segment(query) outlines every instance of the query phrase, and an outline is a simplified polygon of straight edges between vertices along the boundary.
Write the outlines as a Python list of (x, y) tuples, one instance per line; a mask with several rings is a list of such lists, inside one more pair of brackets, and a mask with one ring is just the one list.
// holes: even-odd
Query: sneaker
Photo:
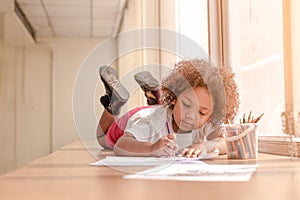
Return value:
[(159, 100), (160, 96), (159, 91), (159, 87), (160, 85), (158, 81), (152, 76), (150, 72), (146, 71), (142, 71), (134, 75), (134, 78), (144, 92), (145, 96), (147, 99), (147, 104), (150, 105), (154, 105), (159, 104)]
[(136, 81), (144, 91), (148, 91), (155, 90), (157, 91), (159, 87), (159, 82), (152, 76), (150, 72), (146, 71), (142, 71), (134, 75), (134, 78)]
[(120, 81), (117, 73), (115, 69), (111, 67), (107, 66), (103, 66), (99, 68), (99, 72), (101, 79), (104, 84), (106, 92), (106, 95), (102, 96), (100, 100), (102, 104), (108, 112), (109, 112), (114, 115), (118, 115), (120, 112), (121, 107), (127, 102), (130, 96), (130, 95), (126, 88), (122, 85)]

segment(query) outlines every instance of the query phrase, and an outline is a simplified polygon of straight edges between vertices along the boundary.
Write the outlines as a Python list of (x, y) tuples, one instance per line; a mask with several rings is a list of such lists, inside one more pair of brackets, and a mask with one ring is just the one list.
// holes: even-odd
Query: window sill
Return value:
[[(290, 156), (289, 151), (289, 137), (287, 136), (259, 136), (258, 139), (258, 151), (261, 153), (266, 153), (280, 155)], [(298, 157), (300, 156), (300, 138), (298, 137), (294, 139), (297, 145)]]

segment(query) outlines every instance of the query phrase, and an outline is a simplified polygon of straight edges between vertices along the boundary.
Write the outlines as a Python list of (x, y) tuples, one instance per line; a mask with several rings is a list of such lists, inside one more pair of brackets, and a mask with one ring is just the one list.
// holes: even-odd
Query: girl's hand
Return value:
[(187, 148), (183, 149), (178, 155), (179, 157), (183, 157), (192, 158), (201, 157), (205, 155), (206, 153), (207, 155), (207, 151), (204, 144), (201, 142), (202, 143), (197, 143), (192, 145)]
[(178, 148), (178, 147), (175, 141), (176, 141), (176, 135), (174, 134), (168, 134), (168, 135), (161, 138), (157, 141), (151, 145), (151, 153), (152, 155), (157, 157), (164, 156), (170, 156), (174, 155), (174, 153)]

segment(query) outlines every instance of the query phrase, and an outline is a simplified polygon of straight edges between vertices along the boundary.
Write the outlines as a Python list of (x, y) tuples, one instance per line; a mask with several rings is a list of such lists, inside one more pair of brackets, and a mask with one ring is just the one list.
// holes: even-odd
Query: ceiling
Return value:
[(119, 26), (121, 16), (126, 0), (16, 0), (34, 30), (37, 38), (38, 37), (108, 37), (116, 33)]

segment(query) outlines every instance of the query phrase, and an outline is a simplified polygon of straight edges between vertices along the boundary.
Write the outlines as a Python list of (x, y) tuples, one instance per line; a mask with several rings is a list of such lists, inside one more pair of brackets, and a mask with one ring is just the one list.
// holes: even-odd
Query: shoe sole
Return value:
[(127, 90), (122, 84), (119, 80), (118, 74), (114, 68), (107, 66), (103, 66), (99, 68), (99, 74), (103, 82), (109, 89), (112, 93), (112, 98), (116, 98), (120, 100), (121, 103), (123, 103), (127, 102), (130, 96), (129, 92)]
[(134, 78), (136, 81), (144, 91), (147, 90), (154, 90), (158, 89), (159, 85), (159, 82), (152, 76), (150, 72), (146, 71), (142, 71), (134, 75)]

